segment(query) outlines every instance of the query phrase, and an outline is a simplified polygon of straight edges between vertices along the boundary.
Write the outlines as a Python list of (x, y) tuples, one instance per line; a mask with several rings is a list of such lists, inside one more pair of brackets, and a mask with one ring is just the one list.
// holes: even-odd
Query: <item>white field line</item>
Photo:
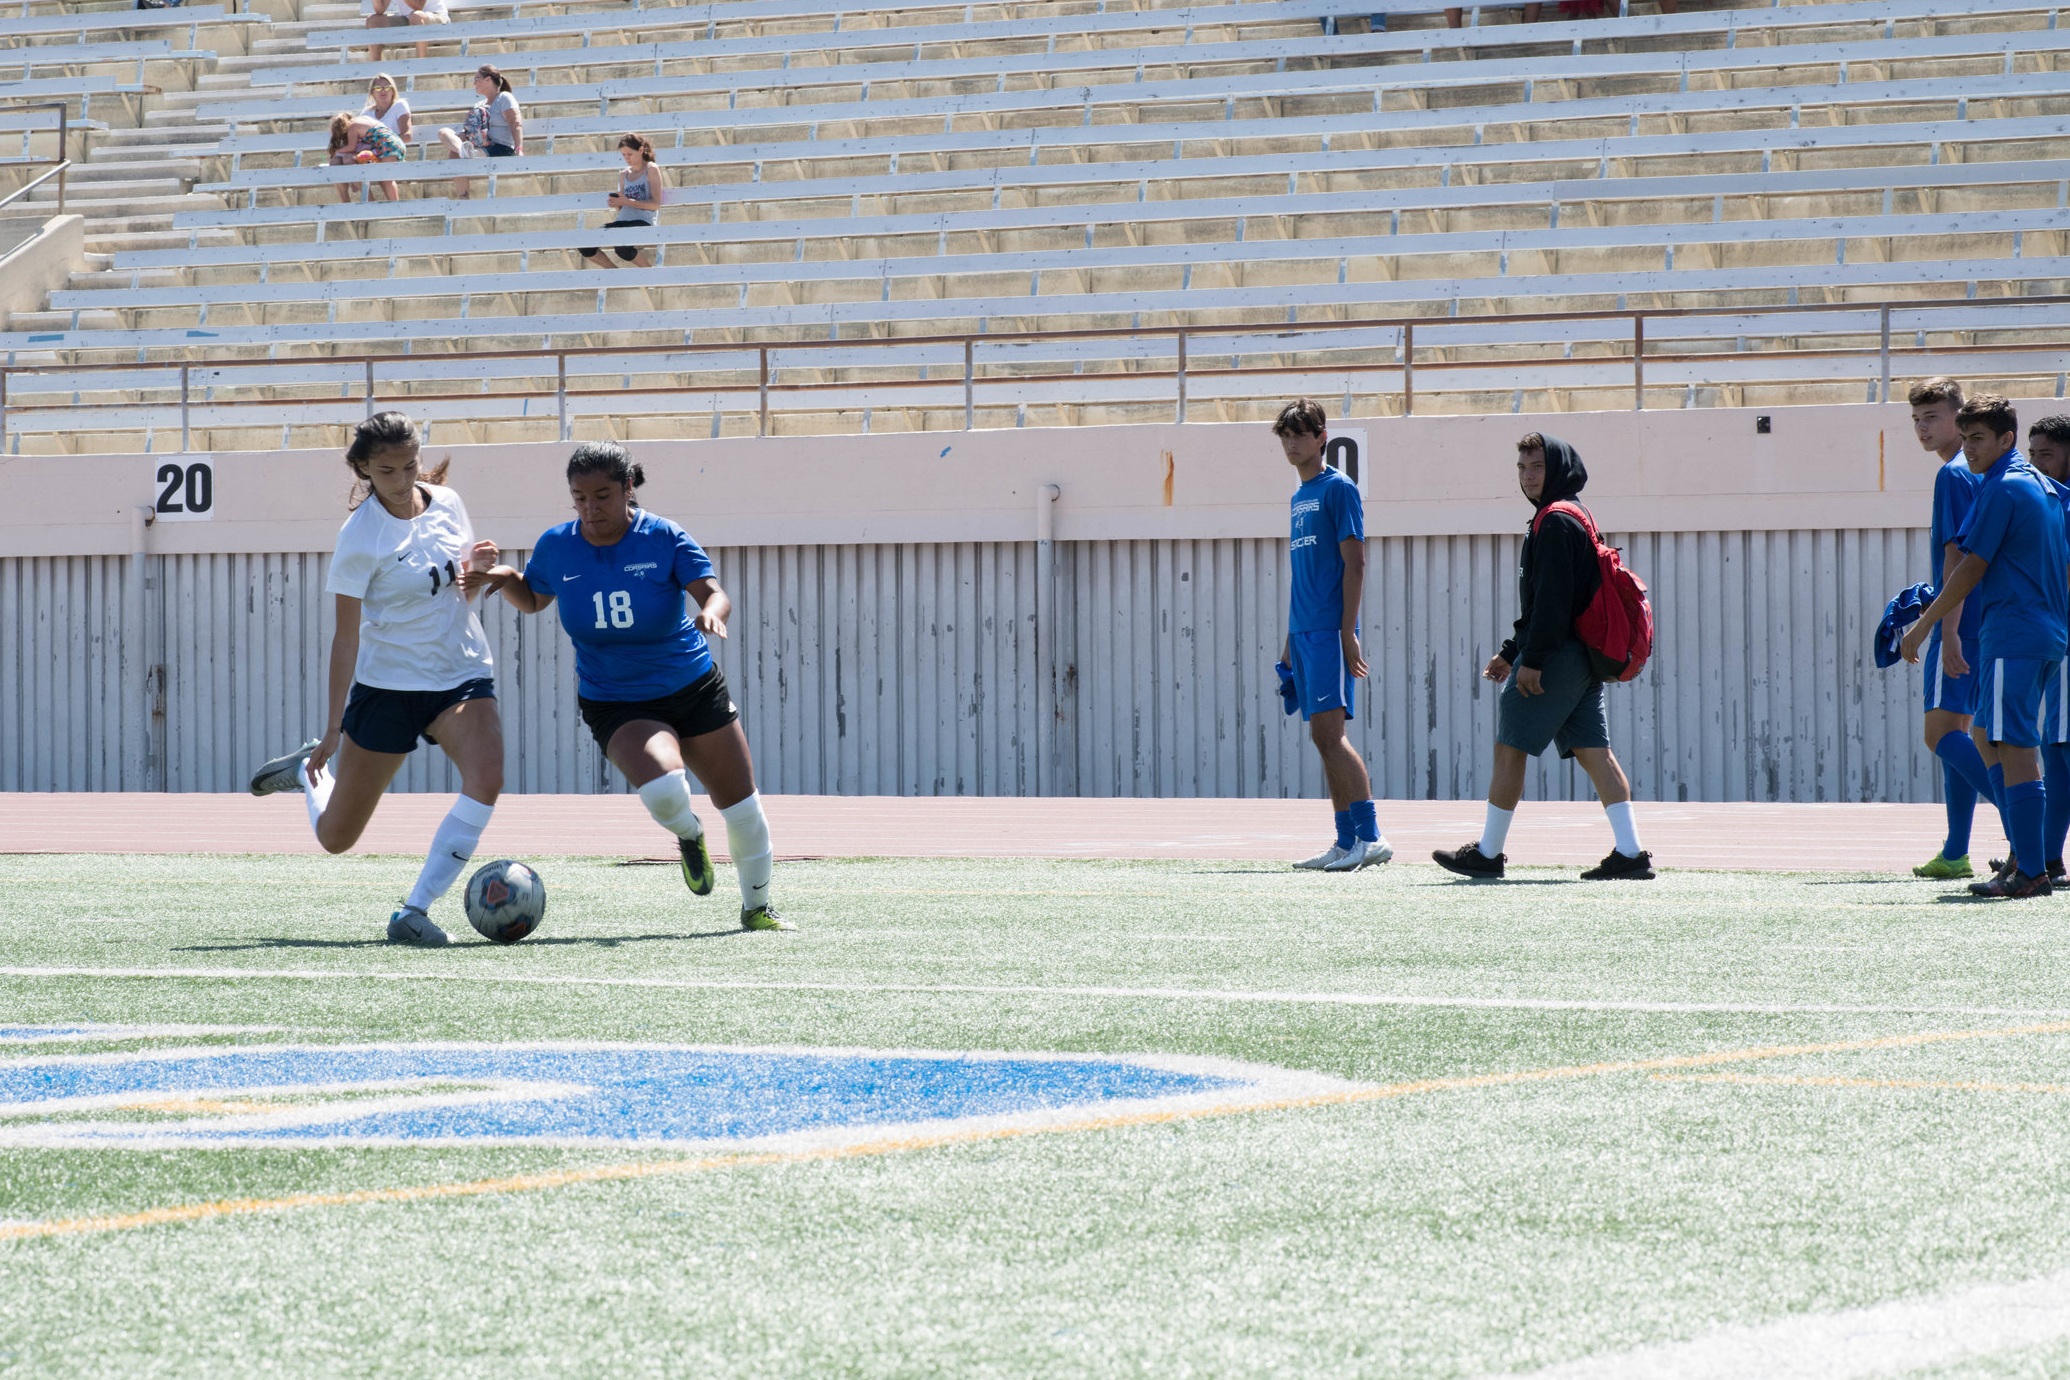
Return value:
[(1977, 1356), (2048, 1344), (2070, 1336), (2070, 1271), (2018, 1283), (1981, 1286), (1951, 1294), (1791, 1318), (1765, 1325), (1725, 1327), (1685, 1342), (1654, 1345), (1590, 1357), (1528, 1373), (1528, 1380), (1736, 1380), (1757, 1376), (1764, 1380), (1834, 1380), (1894, 1374)]
[(557, 987), (578, 986), (710, 991), (1061, 997), (1239, 1004), (1693, 1014), (1963, 1016), (2026, 1018), (2070, 1017), (2070, 1010), (2052, 1008), (1697, 1002), (1449, 996), (1074, 985), (932, 984), (736, 980), (487, 973), (219, 968), (117, 968), (54, 966), (0, 966), (0, 977), (197, 981), (285, 980), (296, 981), (443, 982)]

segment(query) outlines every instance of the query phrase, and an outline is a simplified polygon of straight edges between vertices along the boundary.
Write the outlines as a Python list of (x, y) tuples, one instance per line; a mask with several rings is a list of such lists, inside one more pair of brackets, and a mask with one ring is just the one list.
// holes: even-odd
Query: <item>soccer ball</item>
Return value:
[(544, 885), (537, 873), (523, 863), (501, 859), (479, 868), (471, 877), (465, 890), (464, 907), (469, 921), (480, 934), (497, 944), (513, 944), (525, 938), (537, 928), (543, 917), (546, 899)]

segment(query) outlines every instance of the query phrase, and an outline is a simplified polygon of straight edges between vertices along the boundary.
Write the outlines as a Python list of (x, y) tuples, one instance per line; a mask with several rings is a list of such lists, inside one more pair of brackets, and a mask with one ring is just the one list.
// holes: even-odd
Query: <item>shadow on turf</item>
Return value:
[[(238, 952), (266, 950), (392, 947), (386, 937), (327, 940), (279, 937), (260, 939), (245, 943), (180, 946), (174, 952)], [(722, 930), (678, 933), (582, 937), (562, 936), (527, 939), (526, 947), (584, 945), (610, 948), (633, 943), (698, 940), (750, 935), (750, 931), (736, 927)]]

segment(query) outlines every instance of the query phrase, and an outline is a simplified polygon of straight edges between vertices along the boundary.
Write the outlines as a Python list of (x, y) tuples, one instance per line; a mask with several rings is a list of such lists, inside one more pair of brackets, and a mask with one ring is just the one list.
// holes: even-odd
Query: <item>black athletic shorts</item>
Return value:
[(342, 722), (342, 730), (363, 750), (404, 755), (414, 750), (420, 737), (427, 743), (436, 743), (428, 728), (448, 707), (465, 701), (496, 698), (493, 678), (473, 679), (449, 690), (415, 691), (378, 688), (357, 683), (352, 686)]
[(683, 741), (722, 729), (740, 717), (720, 671), (716, 665), (688, 686), (667, 696), (645, 701), (607, 701), (578, 697), (579, 710), (601, 749), (607, 749), (612, 736), (627, 723), (644, 720), (666, 724)]

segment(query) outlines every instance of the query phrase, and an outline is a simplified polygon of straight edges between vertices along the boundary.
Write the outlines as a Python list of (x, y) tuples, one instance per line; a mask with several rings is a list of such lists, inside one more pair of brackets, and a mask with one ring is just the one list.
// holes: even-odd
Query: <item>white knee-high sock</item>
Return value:
[(312, 833), (316, 833), (320, 819), (326, 808), (335, 785), (335, 777), (326, 771), (312, 777), (305, 761), (297, 772), (304, 789), (306, 807)]
[(1630, 800), (1614, 804), (1605, 805), (1606, 814), (1613, 830), (1616, 850), (1627, 857), (1635, 857), (1642, 851), (1636, 829)]
[(1478, 845), (1482, 854), (1491, 858), (1503, 854), (1506, 837), (1514, 817), (1514, 810), (1503, 809), (1489, 802), (1486, 807), (1484, 830)]
[(405, 903), (424, 911), (449, 889), (473, 854), (483, 832), (493, 814), (494, 807), (460, 795), (436, 831), (425, 863)]
[(651, 816), (666, 829), (680, 838), (695, 840), (703, 836), (703, 827), (694, 809), (686, 772), (679, 768), (653, 780), (638, 788), (638, 793)]
[(736, 871), (744, 909), (751, 910), (768, 905), (772, 863), (772, 843), (758, 792), (721, 811), (727, 827), (730, 854)]

